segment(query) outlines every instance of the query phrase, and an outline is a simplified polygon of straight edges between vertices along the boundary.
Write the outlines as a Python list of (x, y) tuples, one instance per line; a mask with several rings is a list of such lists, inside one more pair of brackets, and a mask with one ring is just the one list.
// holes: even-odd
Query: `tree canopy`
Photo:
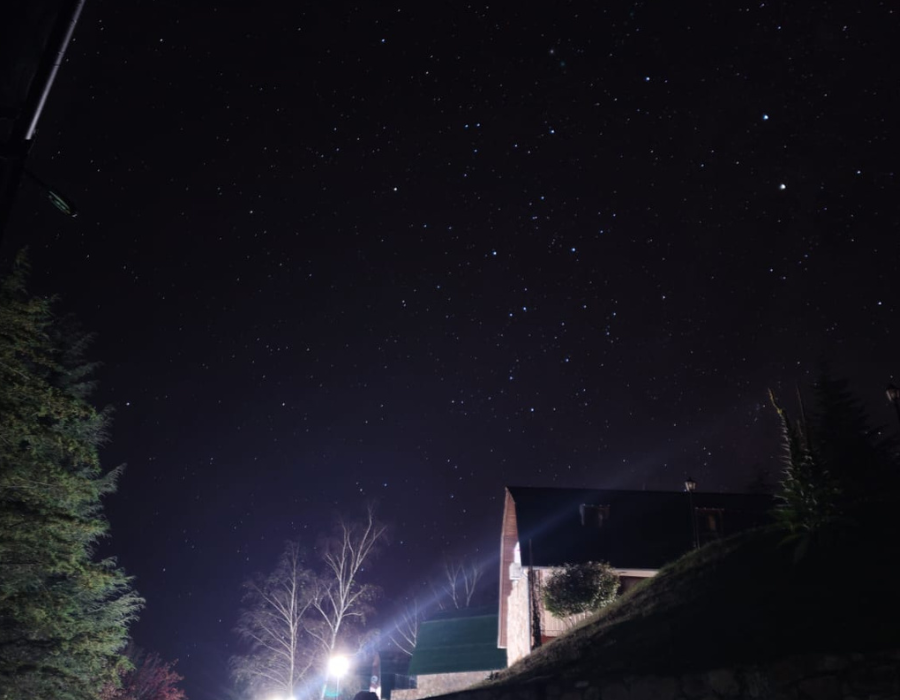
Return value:
[(88, 339), (82, 334), (73, 334), (52, 311), (52, 300), (28, 295), (25, 284), (28, 266), (21, 257), (12, 273), (0, 281), (0, 699), (9, 700), (44, 697), (59, 700), (94, 700), (106, 684), (117, 682), (129, 625), (143, 603), (114, 559), (95, 559), (94, 546), (109, 530), (102, 509), (101, 497), (114, 491), (121, 468), (103, 471), (97, 451), (105, 438), (108, 415), (89, 404), (91, 366), (82, 359)]
[(900, 483), (895, 444), (881, 428), (872, 428), (862, 403), (848, 390), (846, 381), (834, 378), (824, 369), (813, 386), (811, 412), (798, 395), (797, 417), (793, 419), (770, 391), (770, 397), (781, 420), (784, 446), (784, 470), (778, 495), (780, 502), (777, 514), (781, 522), (797, 535), (809, 536), (849, 523), (860, 514), (866, 503), (896, 497)]

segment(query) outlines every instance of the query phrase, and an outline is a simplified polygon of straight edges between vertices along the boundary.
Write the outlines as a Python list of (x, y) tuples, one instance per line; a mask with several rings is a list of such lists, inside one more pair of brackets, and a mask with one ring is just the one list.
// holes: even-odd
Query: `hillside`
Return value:
[(851, 652), (900, 647), (900, 602), (896, 593), (896, 564), (900, 550), (897, 528), (885, 511), (884, 517), (864, 516), (837, 541), (818, 546), (795, 562), (796, 544), (784, 544), (784, 533), (773, 529), (754, 530), (707, 546), (678, 560), (579, 627), (543, 647), (499, 675), (491, 684), (509, 684), (553, 676), (661, 674), (702, 670), (739, 662), (758, 663), (794, 654)]

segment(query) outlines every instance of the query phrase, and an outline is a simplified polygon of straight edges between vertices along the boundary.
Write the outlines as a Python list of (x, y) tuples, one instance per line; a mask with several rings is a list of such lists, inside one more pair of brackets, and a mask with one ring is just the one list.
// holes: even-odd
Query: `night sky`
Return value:
[(417, 3), (138, 2), (89, 1), (41, 124), (29, 167), (75, 200), (82, 214), (74, 221), (63, 218), (26, 182), (1, 257), (30, 246), (35, 291), (61, 294), (61, 306), (98, 335), (91, 357), (102, 362), (96, 401), (116, 408), (105, 464), (128, 463), (119, 492), (106, 503), (114, 532), (108, 544), (149, 602), (133, 634), (139, 644), (179, 662), (191, 700), (222, 698), (242, 579), (271, 567), (287, 537), (312, 546), (335, 512), (354, 515), (375, 498), (393, 540), (369, 573), (384, 589), (384, 619), (437, 568), (441, 551), (495, 557), (505, 484), (677, 490), (690, 473), (704, 490), (743, 490), (761, 470), (778, 471), (779, 435), (767, 387), (789, 397), (826, 360), (868, 404), (875, 423), (897, 425), (882, 390), (900, 374), (898, 125), (900, 72), (889, 46), (899, 27), (893, 3), (603, 3), (603, 10), (576, 3), (511, 4)]

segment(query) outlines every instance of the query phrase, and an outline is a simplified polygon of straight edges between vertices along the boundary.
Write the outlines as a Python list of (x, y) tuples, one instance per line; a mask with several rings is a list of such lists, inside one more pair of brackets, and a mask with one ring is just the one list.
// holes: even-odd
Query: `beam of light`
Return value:
[[(491, 574), (499, 565), (499, 547), (497, 541), (499, 533), (489, 533), (482, 541), (470, 544), (470, 551), (488, 552), (480, 558), (468, 557), (469, 563), (481, 569), (483, 578), (478, 587), (478, 592), (475, 596), (476, 601), (482, 597), (481, 592), (495, 587), (498, 582)], [(430, 620), (435, 613), (441, 610), (439, 603), (444, 598), (449, 604), (442, 609), (453, 610), (452, 603), (442, 589), (445, 581), (442, 569), (436, 565), (430, 580), (439, 582), (422, 596), (423, 590), (410, 590), (407, 594), (407, 601), (417, 601), (420, 622)], [(400, 611), (391, 619), (386, 621), (383, 628), (389, 638), (406, 626), (408, 609)], [(371, 653), (377, 650), (370, 644), (367, 648)], [(488, 596), (491, 601), (490, 605), (494, 604), (494, 596)], [(459, 611), (464, 614), (465, 608)], [(479, 604), (472, 607), (481, 607)]]

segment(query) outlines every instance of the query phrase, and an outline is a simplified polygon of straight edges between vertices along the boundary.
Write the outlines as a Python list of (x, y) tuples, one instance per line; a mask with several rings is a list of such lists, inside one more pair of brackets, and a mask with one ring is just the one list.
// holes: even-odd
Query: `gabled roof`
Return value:
[(427, 675), (464, 672), (497, 670), (507, 666), (506, 650), (497, 648), (497, 637), (498, 617), (497, 613), (483, 614), (466, 613), (465, 616), (430, 620), (420, 624), (416, 647), (409, 665), (409, 675)]
[[(589, 561), (606, 561), (620, 569), (657, 569), (691, 549), (693, 542), (693, 527), (688, 493), (675, 492), (509, 487), (508, 492), (514, 502), (517, 532), (522, 564), (528, 566), (550, 567)], [(766, 511), (772, 507), (772, 497), (763, 495), (694, 492), (692, 499), (694, 509), (723, 509), (724, 534), (730, 534), (766, 523)], [(582, 524), (581, 506), (608, 506), (608, 516), (601, 527)]]

